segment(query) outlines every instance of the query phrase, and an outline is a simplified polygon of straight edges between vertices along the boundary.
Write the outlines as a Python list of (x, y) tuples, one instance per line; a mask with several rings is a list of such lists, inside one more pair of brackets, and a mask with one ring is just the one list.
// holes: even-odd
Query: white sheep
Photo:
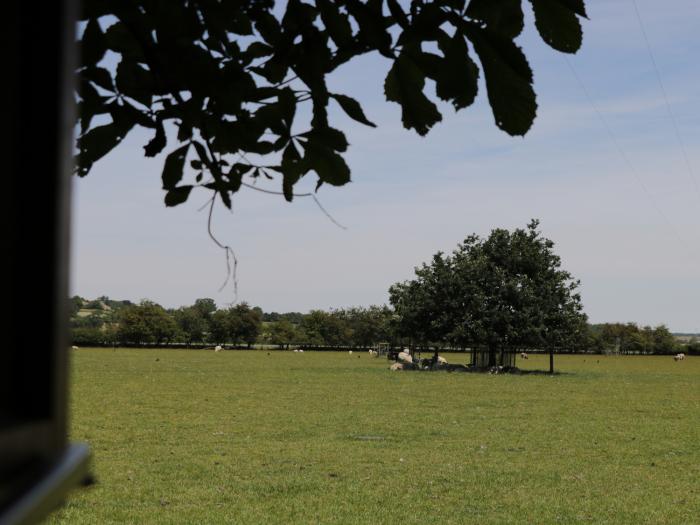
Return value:
[(390, 370), (393, 371), (403, 370), (404, 367), (402, 363), (394, 363), (390, 366)]
[(216, 352), (220, 352), (222, 350), (222, 346), (218, 345), (216, 347), (215, 345), (214, 351)]
[(409, 363), (411, 364), (413, 363), (413, 359), (411, 355), (406, 350), (408, 349), (405, 349), (405, 350), (399, 353), (398, 356), (398, 360), (405, 363)]
[(352, 355), (353, 353), (353, 352), (351, 349), (349, 352), (349, 355)]
[(674, 356), (674, 360), (677, 361), (683, 360), (685, 359), (685, 355), (684, 353), (680, 353)]
[(303, 349), (299, 349), (299, 353), (304, 353), (304, 350)]
[(523, 359), (528, 359), (528, 354), (525, 352), (521, 352), (520, 357)]
[(447, 360), (443, 357), (442, 356), (438, 356), (437, 361), (438, 364), (444, 365), (448, 364)]
[(78, 350), (78, 346), (75, 346), (75, 345), (71, 347), (73, 351), (74, 350)]

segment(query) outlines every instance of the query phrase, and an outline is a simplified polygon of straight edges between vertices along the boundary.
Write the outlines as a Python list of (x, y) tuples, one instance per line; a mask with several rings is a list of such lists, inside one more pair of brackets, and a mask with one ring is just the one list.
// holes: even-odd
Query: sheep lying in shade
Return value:
[(215, 346), (214, 350), (215, 352), (219, 352), (223, 349), (222, 346), (218, 345), (216, 346)]
[(523, 359), (528, 359), (528, 354), (525, 352), (521, 352), (520, 357)]
[(398, 357), (398, 360), (404, 363), (406, 363), (413, 364), (413, 359), (409, 352), (408, 354), (408, 349), (404, 349), (404, 351), (400, 352), (397, 357)]
[(675, 354), (674, 359), (676, 361), (680, 361), (685, 359), (685, 355), (684, 353), (680, 353), (676, 355)]

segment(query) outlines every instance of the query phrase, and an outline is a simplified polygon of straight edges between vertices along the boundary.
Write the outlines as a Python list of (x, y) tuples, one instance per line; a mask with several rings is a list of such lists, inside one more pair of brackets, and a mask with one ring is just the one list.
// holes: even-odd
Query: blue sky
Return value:
[[(495, 128), (482, 84), (477, 104), (458, 113), (443, 104), (444, 119), (424, 139), (401, 127), (399, 106), (384, 101), (382, 85), (389, 63), (378, 57), (364, 58), (345, 67), (329, 80), (333, 89), (361, 100), (367, 116), (380, 126), (374, 130), (355, 123), (336, 111), (331, 115), (336, 125), (346, 131), (351, 146), (346, 156), (354, 181), (342, 188), (323, 187), (317, 194), (326, 209), (348, 229), (340, 229), (327, 220), (310, 199), (298, 199), (290, 205), (281, 198), (244, 189), (234, 198), (234, 214), (220, 207), (214, 216), (214, 230), (221, 240), (232, 245), (239, 258), (239, 298), (271, 312), (385, 303), (390, 284), (412, 277), (413, 268), (439, 250), (450, 251), (470, 233), (487, 234), (494, 227), (523, 227), (532, 217), (539, 218), (544, 235), (552, 239), (565, 268), (580, 280), (584, 307), (592, 322), (627, 321), (656, 325), (663, 323), (675, 331), (700, 331), (700, 70), (697, 59), (700, 54), (700, 4), (694, 0), (636, 1), (690, 165), (688, 170), (631, 0), (587, 0), (590, 21), (584, 21), (584, 45), (577, 55), (567, 57), (550, 49), (537, 37), (531, 22), (519, 40), (533, 67), (539, 107), (537, 121), (525, 138), (511, 138)], [(160, 179), (163, 157), (145, 159), (142, 148), (149, 134), (136, 130), (111, 155), (97, 163), (88, 177), (74, 181), (72, 292), (86, 297), (149, 298), (169, 307), (192, 303), (198, 297), (213, 297), (220, 306), (233, 301), (233, 288), (218, 289), (225, 277), (225, 259), (206, 234), (206, 213), (197, 211), (208, 195), (193, 193), (188, 203), (174, 209), (164, 208)], [(298, 188), (314, 187), (313, 175)]]

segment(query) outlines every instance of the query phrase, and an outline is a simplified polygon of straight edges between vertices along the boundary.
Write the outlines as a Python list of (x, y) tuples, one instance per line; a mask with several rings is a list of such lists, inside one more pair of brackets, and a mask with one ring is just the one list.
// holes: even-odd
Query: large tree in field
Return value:
[[(388, 61), (383, 90), (388, 101), (400, 104), (403, 126), (424, 135), (443, 118), (433, 99), (443, 100), (459, 110), (471, 105), (477, 95), (478, 79), (482, 73), (496, 126), (512, 135), (524, 135), (532, 125), (537, 109), (532, 72), (524, 53), (514, 41), (525, 27), (521, 0), (399, 0), (289, 0), (282, 10), (271, 0), (86, 0), (83, 7), (80, 41), (83, 58), (78, 70), (79, 124), (77, 174), (84, 177), (98, 160), (110, 152), (137, 126), (152, 130), (152, 137), (144, 146), (145, 155), (151, 157), (167, 151), (161, 176), (167, 207), (185, 202), (194, 187), (207, 189), (230, 209), (232, 195), (256, 177), (279, 178), (281, 193), (291, 202), (295, 183), (308, 172), (316, 173), (318, 184), (345, 185), (350, 179), (350, 170), (342, 156), (348, 146), (344, 133), (329, 121), (328, 106), (336, 103), (351, 119), (374, 127), (357, 101), (348, 94), (329, 91), (326, 76), (361, 54), (378, 53)], [(528, 0), (534, 12), (535, 25), (544, 41), (559, 52), (575, 53), (583, 39), (579, 18), (586, 16), (584, 0)], [(311, 111), (297, 111), (302, 104), (309, 104)], [(434, 96), (425, 92), (434, 86)]]
[(524, 229), (509, 230), (495, 228), (485, 240), (475, 235), (469, 237), (450, 255), (436, 254), (431, 262), (416, 269), (416, 278), (390, 287), (390, 300), (399, 315), (399, 331), (419, 341), (445, 341), (457, 346), (483, 346), (488, 348), (488, 362), (490, 366), (503, 363), (504, 352), (526, 347), (557, 348), (579, 344), (586, 332), (586, 319), (577, 290), (579, 283), (566, 271), (561, 268), (561, 260), (553, 251), (553, 242), (541, 236), (537, 221), (533, 221)]
[(249, 346), (255, 343), (262, 327), (262, 311), (258, 308), (251, 308), (247, 303), (243, 302), (232, 306), (227, 309), (215, 311), (212, 316), (210, 338), (210, 342), (223, 343), (231, 342), (235, 344), (243, 342)]
[(128, 306), (119, 312), (118, 318), (119, 324), (117, 331), (118, 340), (123, 344), (133, 343), (137, 344), (150, 343), (168, 343), (177, 333), (177, 325), (171, 316), (167, 313), (163, 307), (150, 301), (144, 300), (140, 304)]
[(205, 337), (205, 333), (209, 330), (209, 322), (202, 314), (200, 310), (193, 306), (179, 308), (173, 312), (174, 319), (186, 342), (190, 344), (196, 341), (203, 341)]

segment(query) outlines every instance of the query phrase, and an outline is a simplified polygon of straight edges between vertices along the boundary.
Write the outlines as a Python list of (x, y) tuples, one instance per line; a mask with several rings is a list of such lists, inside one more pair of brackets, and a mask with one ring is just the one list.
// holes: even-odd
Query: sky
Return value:
[[(450, 252), (469, 234), (487, 235), (494, 228), (524, 227), (531, 218), (539, 218), (542, 234), (553, 241), (563, 267), (581, 281), (582, 302), (591, 322), (635, 322), (641, 325), (666, 325), (675, 332), (700, 332), (700, 48), (700, 4), (695, 0), (636, 0), (643, 25), (638, 21), (633, 0), (586, 0), (589, 20), (584, 20), (584, 43), (577, 55), (563, 55), (545, 45), (535, 31), (528, 3), (524, 2), (526, 29), (518, 40), (533, 67), (539, 108), (535, 124), (524, 138), (512, 138), (496, 128), (481, 81), (477, 103), (457, 113), (445, 104), (439, 105), (444, 119), (424, 138), (401, 126), (399, 106), (384, 99), (383, 81), (390, 64), (382, 57), (366, 57), (349, 64), (328, 79), (332, 90), (354, 96), (378, 127), (374, 129), (357, 124), (335, 109), (330, 114), (332, 123), (346, 132), (350, 147), (345, 157), (352, 171), (352, 183), (340, 188), (322, 186), (317, 195), (324, 208), (347, 229), (338, 228), (310, 199), (297, 198), (291, 205), (280, 197), (243, 189), (234, 198), (233, 214), (221, 206), (214, 211), (213, 231), (220, 240), (232, 246), (238, 258), (238, 299), (271, 311), (303, 311), (387, 303), (389, 285), (412, 277), (414, 268), (438, 251)], [(226, 257), (207, 235), (206, 193), (192, 193), (187, 204), (165, 209), (160, 177), (164, 155), (146, 160), (142, 150), (151, 133), (137, 129), (115, 150), (96, 164), (85, 179), (74, 179), (71, 294), (137, 300), (148, 298), (170, 308), (193, 303), (196, 298), (211, 297), (222, 307), (236, 299), (232, 285), (219, 290), (226, 277)], [(299, 192), (315, 187), (315, 175), (310, 174), (296, 187)], [(279, 191), (278, 181), (260, 181), (261, 186)]]

